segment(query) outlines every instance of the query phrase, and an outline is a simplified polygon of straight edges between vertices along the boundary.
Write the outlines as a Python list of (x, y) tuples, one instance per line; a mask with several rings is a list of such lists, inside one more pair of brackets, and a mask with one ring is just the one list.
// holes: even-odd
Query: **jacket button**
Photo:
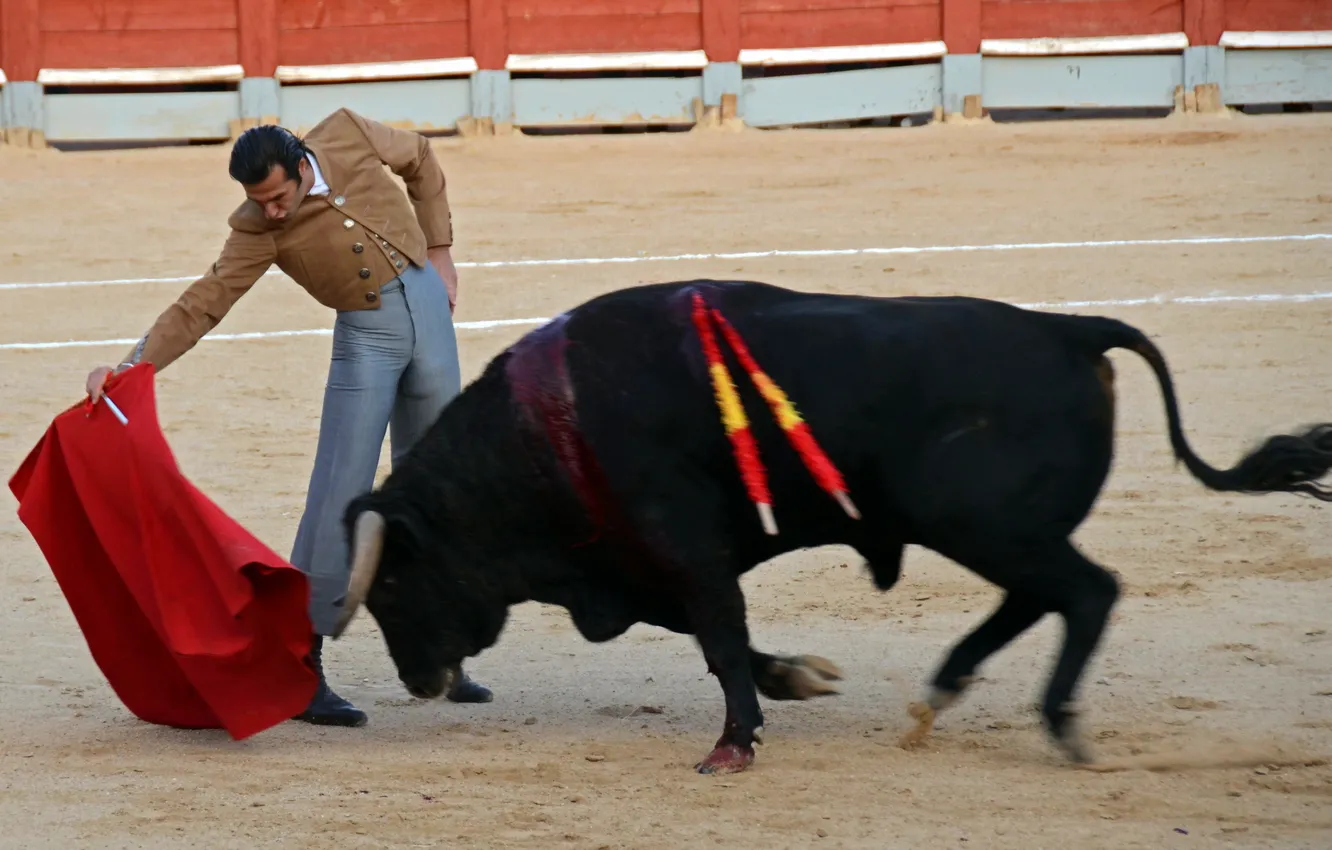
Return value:
[(372, 303), (377, 300), (377, 294), (374, 292), (367, 292), (365, 296), (365, 300)]
[(364, 247), (360, 242), (354, 244), (352, 248), (353, 252), (358, 253), (363, 253)]
[(359, 272), (359, 276), (363, 279), (368, 279), (371, 273), (368, 268), (362, 268)]

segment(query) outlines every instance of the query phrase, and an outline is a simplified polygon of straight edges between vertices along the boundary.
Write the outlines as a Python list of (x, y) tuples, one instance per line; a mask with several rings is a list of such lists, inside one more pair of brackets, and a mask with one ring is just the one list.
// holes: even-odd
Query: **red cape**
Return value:
[(59, 415), (11, 479), (10, 488), (19, 501), (19, 517), (37, 542), (67, 600), (94, 659), (125, 706), (143, 721), (176, 727), (225, 729), (235, 739), (245, 738), (301, 713), (317, 688), (317, 676), (305, 660), (313, 635), (308, 612), (309, 583), (305, 575), (258, 541), (184, 478), (157, 423), (152, 365), (146, 363), (110, 379), (107, 394), (129, 420), (124, 426), (107, 404), (81, 403)]

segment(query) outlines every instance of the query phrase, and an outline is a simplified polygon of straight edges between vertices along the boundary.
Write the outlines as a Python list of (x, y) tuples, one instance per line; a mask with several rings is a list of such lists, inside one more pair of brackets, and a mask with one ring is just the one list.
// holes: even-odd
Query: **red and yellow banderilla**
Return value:
[(759, 366), (738, 332), (718, 310), (707, 305), (701, 293), (693, 292), (692, 318), (704, 352), (723, 424), (751, 500), (755, 503), (766, 533), (776, 535), (777, 529), (772, 510), (772, 498), (767, 485), (767, 475), (735, 385), (724, 361), (709, 319), (719, 326), (726, 341), (768, 405), (775, 419), (817, 483), (836, 499), (848, 516), (859, 520), (860, 514), (849, 498), (843, 477), (818, 444), (810, 429), (787, 396)]

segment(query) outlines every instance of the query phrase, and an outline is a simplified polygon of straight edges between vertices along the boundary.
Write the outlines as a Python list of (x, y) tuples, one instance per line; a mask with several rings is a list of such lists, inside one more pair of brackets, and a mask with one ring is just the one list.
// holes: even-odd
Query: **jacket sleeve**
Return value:
[(247, 233), (233, 229), (225, 242), (219, 257), (206, 274), (194, 282), (162, 313), (121, 364), (124, 368), (142, 362), (151, 362), (159, 372), (192, 348), (203, 336), (216, 327), (234, 305), (272, 265), (276, 258), (276, 244), (271, 234)]
[(377, 121), (363, 117), (347, 109), (346, 113), (358, 127), (380, 160), (404, 181), (426, 239), (427, 247), (450, 247), (453, 242), (450, 207), (447, 198), (445, 174), (426, 137), (413, 131), (397, 129)]

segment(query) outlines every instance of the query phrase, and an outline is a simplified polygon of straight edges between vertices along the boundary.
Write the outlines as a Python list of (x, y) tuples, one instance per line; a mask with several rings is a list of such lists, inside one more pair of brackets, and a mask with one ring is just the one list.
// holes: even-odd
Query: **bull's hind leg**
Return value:
[(1065, 634), (1056, 665), (1048, 684), (1042, 707), (1042, 715), (1048, 730), (1058, 745), (1073, 762), (1084, 764), (1094, 760), (1086, 743), (1079, 734), (1072, 705), (1077, 688), (1088, 662), (1100, 643), (1111, 612), (1120, 594), (1119, 583), (1113, 575), (1084, 556), (1069, 541), (1062, 541), (1051, 555), (1042, 577), (1045, 592), (1051, 599), (1051, 607), (1060, 614), (1065, 624)]
[[(965, 689), (980, 663), (1033, 625), (1047, 612), (1057, 612), (1065, 622), (1065, 632), (1057, 663), (1048, 683), (1042, 706), (1042, 716), (1050, 735), (1070, 759), (1078, 763), (1091, 762), (1090, 752), (1078, 733), (1071, 704), (1078, 684), (1093, 653), (1098, 646), (1119, 592), (1118, 582), (1109, 572), (1085, 558), (1067, 539), (1029, 553), (1003, 569), (981, 568), (976, 572), (1007, 585), (1008, 595), (994, 614), (954, 647), (935, 677), (931, 694), (925, 702), (911, 705), (911, 712), (919, 724), (903, 740), (904, 747), (918, 743), (927, 735), (938, 712), (954, 702)], [(1020, 574), (1020, 582), (1010, 579)]]
[(1036, 623), (1047, 612), (1039, 601), (1029, 596), (1010, 591), (992, 615), (955, 645), (933, 679), (930, 692), (924, 701), (912, 703), (908, 710), (918, 724), (904, 736), (901, 742), (903, 747), (911, 748), (923, 742), (931, 732), (938, 713), (955, 703), (971, 683), (980, 664)]

